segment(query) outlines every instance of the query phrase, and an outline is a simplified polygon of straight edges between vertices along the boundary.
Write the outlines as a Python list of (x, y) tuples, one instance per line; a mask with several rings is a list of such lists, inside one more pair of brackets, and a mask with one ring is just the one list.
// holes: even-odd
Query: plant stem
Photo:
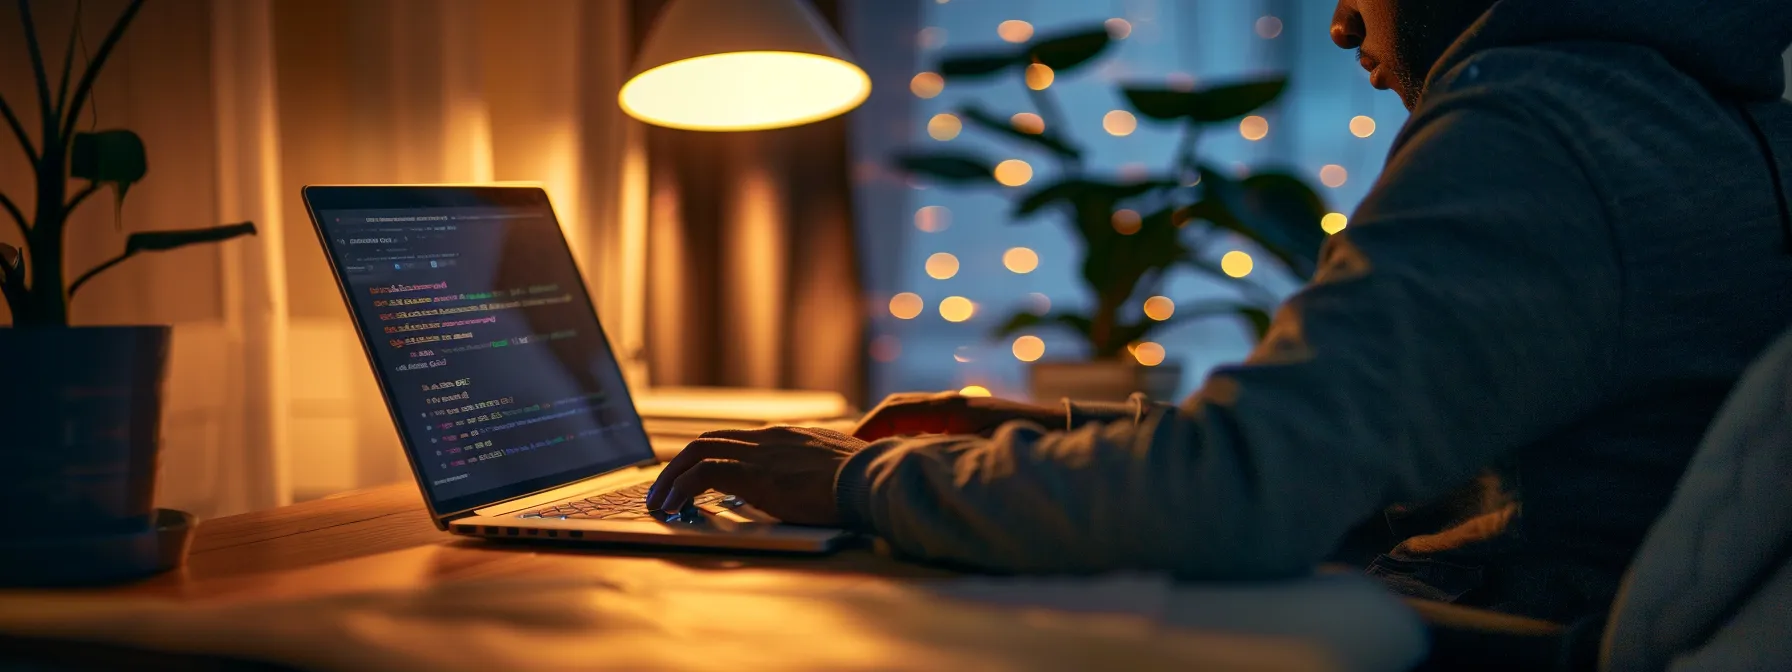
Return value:
[(10, 106), (5, 100), (3, 96), (0, 96), (0, 115), (4, 116), (9, 125), (26, 154), (29, 161), (34, 169), (39, 159), (38, 154), (25, 130)]
[[(1047, 91), (1025, 87), (1044, 121), (1046, 132), (1054, 133), (1068, 145), (1070, 136), (1064, 132), (1068, 129), (1064, 122), (1062, 112), (1053, 96)], [(1080, 161), (1058, 156), (1060, 166), (1067, 174), (1076, 175), (1081, 174)]]
[(1185, 122), (1182, 136), (1178, 144), (1175, 154), (1172, 158), (1173, 164), (1172, 169), (1176, 174), (1176, 179), (1182, 180), (1182, 173), (1193, 168), (1196, 164), (1194, 155), (1200, 132), (1200, 125), (1190, 120)]
[(61, 137), (65, 139), (72, 137), (76, 123), (97, 76), (124, 33), (146, 0), (133, 0), (120, 15), (90, 60), (76, 88), (75, 93), (67, 108), (58, 112), (64, 116)]
[(107, 261), (84, 273), (71, 284), (68, 291), (68, 297), (71, 302), (77, 290), (89, 280), (104, 271), (134, 256), (135, 251), (127, 251), (114, 258)]
[(76, 193), (65, 206), (64, 211), (65, 217), (72, 214), (77, 207), (89, 196), (102, 187), (102, 183), (96, 181), (89, 184), (89, 186)]

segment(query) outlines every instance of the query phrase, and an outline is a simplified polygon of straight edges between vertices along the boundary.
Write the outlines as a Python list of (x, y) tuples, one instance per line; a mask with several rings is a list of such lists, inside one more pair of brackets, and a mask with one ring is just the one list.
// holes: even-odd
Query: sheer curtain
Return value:
[[(159, 503), (213, 517), (409, 477), (393, 430), (298, 196), (304, 184), (481, 181), (538, 181), (549, 191), (613, 338), (624, 352), (639, 351), (641, 300), (623, 285), (644, 254), (645, 172), (640, 127), (622, 117), (613, 101), (630, 54), (626, 3), (567, 0), (159, 0), (146, 4), (98, 82), (92, 127), (135, 129), (148, 146), (150, 171), (124, 204), (121, 231), (98, 194), (71, 226), (70, 266), (84, 269), (117, 252), (129, 231), (192, 227), (251, 218), (261, 229), (258, 237), (133, 259), (85, 287), (73, 310), (76, 324), (174, 324), (176, 334), (167, 396)], [(127, 0), (31, 3), (45, 54), (62, 55), (78, 11), (82, 42), (93, 49)], [(16, 4), (0, 3), (0, 89), (35, 129), (34, 85)], [(0, 150), (0, 187), (29, 212), (32, 178), (20, 151)], [(18, 243), (13, 227), (0, 227), (0, 241)]]

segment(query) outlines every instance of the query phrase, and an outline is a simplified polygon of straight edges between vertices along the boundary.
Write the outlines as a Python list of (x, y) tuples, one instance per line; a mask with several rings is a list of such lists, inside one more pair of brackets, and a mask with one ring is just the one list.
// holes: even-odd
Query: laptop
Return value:
[(785, 525), (745, 502), (710, 491), (675, 515), (646, 510), (643, 496), (664, 465), (658, 461), (546, 193), (536, 186), (307, 186), (302, 194), (436, 527), (458, 535), (804, 553), (828, 552), (849, 536), (842, 530)]

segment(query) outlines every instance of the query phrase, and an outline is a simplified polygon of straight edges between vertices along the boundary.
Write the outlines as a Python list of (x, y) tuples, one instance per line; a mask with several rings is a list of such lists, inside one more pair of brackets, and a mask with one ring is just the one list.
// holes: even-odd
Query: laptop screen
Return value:
[(550, 205), (540, 189), (483, 187), (312, 187), (305, 194), (416, 473), (438, 513), (464, 511), (650, 459), (653, 453)]

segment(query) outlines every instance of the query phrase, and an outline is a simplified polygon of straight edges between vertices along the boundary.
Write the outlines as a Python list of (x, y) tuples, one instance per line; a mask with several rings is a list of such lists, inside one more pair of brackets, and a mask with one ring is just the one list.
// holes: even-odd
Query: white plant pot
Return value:
[(1030, 394), (1035, 403), (1051, 404), (1065, 398), (1081, 401), (1124, 401), (1135, 392), (1144, 392), (1154, 401), (1175, 403), (1182, 376), (1182, 370), (1178, 362), (1167, 361), (1157, 366), (1144, 366), (1132, 361), (1104, 360), (1076, 362), (1037, 362), (1030, 365)]

